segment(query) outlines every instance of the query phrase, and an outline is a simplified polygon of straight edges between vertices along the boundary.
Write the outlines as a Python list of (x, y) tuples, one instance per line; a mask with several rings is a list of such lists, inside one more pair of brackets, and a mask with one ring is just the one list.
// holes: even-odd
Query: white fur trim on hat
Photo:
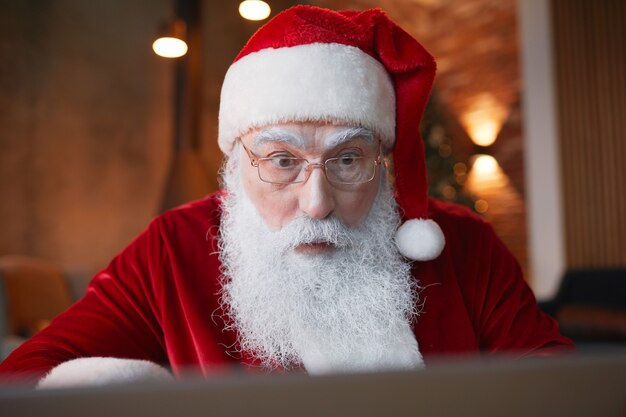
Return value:
[(164, 381), (173, 379), (172, 374), (164, 368), (152, 362), (144, 360), (124, 359), (108, 357), (89, 357), (75, 359), (59, 364), (40, 380), (37, 386), (38, 389), (73, 387), (96, 386), (143, 381)]
[(275, 49), (269, 48), (246, 55), (231, 65), (225, 77), (221, 94), (218, 143), (225, 155), (231, 152), (235, 139), (253, 128), (279, 123), (315, 121), (341, 123), (368, 128), (380, 136), (386, 148), (391, 148), (395, 139), (395, 94), (392, 81), (382, 64), (358, 48), (335, 43), (315, 43)]
[(418, 261), (425, 261), (437, 258), (440, 254), (445, 244), (445, 238), (439, 225), (432, 220), (428, 219), (410, 219), (403, 223), (396, 231), (395, 240), (396, 245), (400, 253), (407, 258)]

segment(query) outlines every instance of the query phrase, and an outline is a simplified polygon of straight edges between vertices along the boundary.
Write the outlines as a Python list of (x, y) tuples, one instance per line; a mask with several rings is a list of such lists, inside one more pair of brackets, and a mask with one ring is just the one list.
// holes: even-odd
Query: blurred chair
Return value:
[(554, 299), (539, 304), (543, 310), (557, 319), (562, 333), (573, 340), (577, 345), (585, 350), (592, 350), (596, 348), (617, 347), (626, 347), (626, 268), (615, 269), (584, 269), (567, 271), (564, 276), (559, 289)]
[(22, 256), (0, 256), (0, 334), (2, 349), (0, 355), (5, 356), (23, 340), (33, 335), (47, 325), (54, 317), (68, 308), (72, 302), (71, 292), (62, 270), (56, 265), (39, 259)]

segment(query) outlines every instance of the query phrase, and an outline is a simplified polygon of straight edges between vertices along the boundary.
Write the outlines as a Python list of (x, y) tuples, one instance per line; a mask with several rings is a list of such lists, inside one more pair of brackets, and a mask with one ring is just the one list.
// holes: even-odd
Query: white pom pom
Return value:
[(81, 386), (101, 386), (111, 384), (139, 382), (172, 380), (173, 376), (164, 368), (152, 362), (144, 360), (123, 359), (108, 357), (85, 357), (71, 360), (58, 365), (39, 381), (37, 388), (57, 388)]
[(438, 224), (429, 219), (410, 219), (401, 225), (396, 232), (395, 239), (396, 246), (401, 254), (410, 259), (418, 261), (425, 261), (437, 258), (440, 254), (445, 244), (445, 238)]

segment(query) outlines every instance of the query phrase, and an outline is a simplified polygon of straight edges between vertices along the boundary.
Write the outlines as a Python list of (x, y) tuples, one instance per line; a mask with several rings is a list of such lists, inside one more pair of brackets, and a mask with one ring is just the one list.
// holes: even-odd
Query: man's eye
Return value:
[(299, 159), (293, 157), (281, 156), (276, 156), (271, 158), (270, 159), (270, 160), (273, 166), (277, 168), (292, 168), (298, 165), (299, 163)]
[(354, 160), (360, 156), (354, 153), (346, 153), (337, 157), (338, 160), (341, 165), (347, 166), (351, 165), (356, 162)]

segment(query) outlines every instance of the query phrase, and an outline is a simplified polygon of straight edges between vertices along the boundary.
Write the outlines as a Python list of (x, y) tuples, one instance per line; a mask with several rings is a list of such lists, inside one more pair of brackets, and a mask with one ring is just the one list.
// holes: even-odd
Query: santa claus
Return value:
[(540, 312), (515, 260), (486, 223), (466, 209), (427, 198), (425, 162), (418, 126), (435, 76), (435, 62), (430, 53), (379, 10), (338, 12), (300, 5), (276, 16), (250, 39), (226, 74), (221, 97), (218, 142), (227, 159), (223, 171), (224, 191), (165, 213), (93, 279), (85, 297), (14, 353), (0, 367), (0, 372), (28, 373), (44, 387), (71, 384), (95, 384), (179, 375), (191, 366), (207, 374), (231, 364), (268, 370), (303, 369), (312, 374), (420, 368), (432, 355), (506, 352), (521, 356), (545, 354), (571, 348), (571, 342), (559, 335), (555, 322)]

